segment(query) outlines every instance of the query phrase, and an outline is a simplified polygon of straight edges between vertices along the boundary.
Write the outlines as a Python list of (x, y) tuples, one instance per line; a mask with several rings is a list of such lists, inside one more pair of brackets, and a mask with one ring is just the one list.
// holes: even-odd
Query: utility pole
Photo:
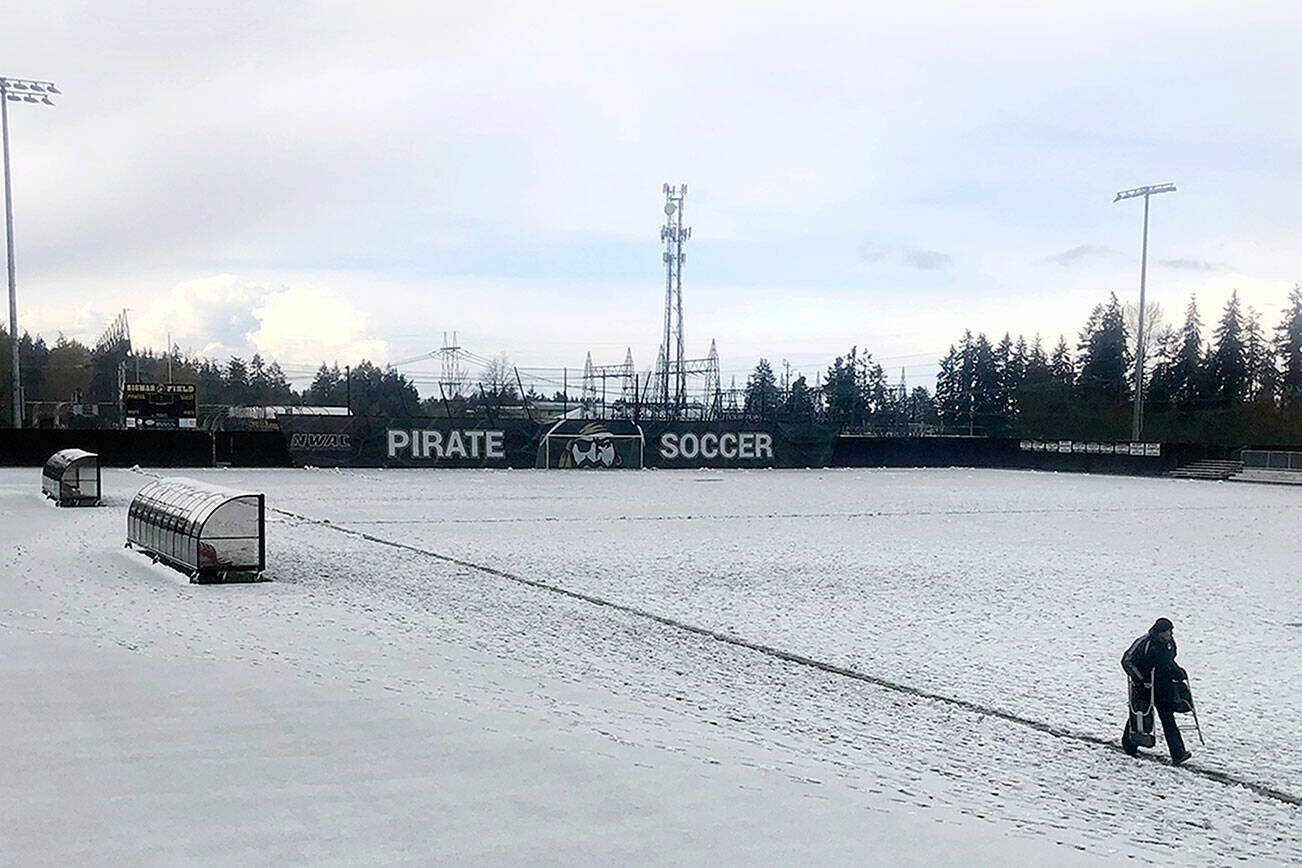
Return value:
[(20, 346), (17, 317), (14, 245), (8, 121), (7, 107), (9, 102), (23, 102), (54, 106), (48, 94), (61, 94), (51, 82), (0, 77), (0, 124), (2, 128), (4, 185), (10, 338), (12, 359), (11, 377), (13, 420), (14, 428), (23, 428), (23, 403), (20, 368)]
[(665, 183), (662, 187), (667, 199), (664, 209), (667, 219), (666, 225), (661, 228), (661, 239), (666, 245), (662, 258), (666, 266), (666, 286), (663, 340), (664, 355), (661, 361), (662, 401), (667, 408), (670, 401), (671, 354), (676, 359), (675, 404), (681, 408), (686, 401), (686, 373), (684, 367), (684, 344), (681, 271), (685, 258), (683, 243), (691, 237), (691, 228), (682, 227), (683, 201), (688, 188), (683, 184), (675, 187)]
[(1134, 400), (1132, 422), (1132, 441), (1141, 441), (1143, 424), (1143, 398), (1145, 351), (1145, 337), (1144, 333), (1145, 317), (1146, 266), (1149, 214), (1149, 200), (1152, 195), (1176, 191), (1174, 184), (1166, 183), (1125, 190), (1117, 193), (1114, 202), (1140, 197), (1144, 197), (1144, 212), (1138, 325), (1137, 329), (1134, 386)]

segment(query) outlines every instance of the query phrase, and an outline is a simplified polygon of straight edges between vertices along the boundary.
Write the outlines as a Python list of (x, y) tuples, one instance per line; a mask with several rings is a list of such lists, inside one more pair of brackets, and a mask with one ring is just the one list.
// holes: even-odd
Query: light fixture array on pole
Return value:
[(9, 312), (9, 325), (11, 349), (11, 375), (13, 422), (15, 429), (23, 426), (23, 405), (19, 353), (19, 338), (17, 316), (12, 205), (8, 127), (8, 106), (9, 102), (42, 104), (53, 107), (50, 95), (62, 93), (51, 82), (35, 80), (11, 78), (0, 76), (0, 124), (3, 141), (3, 161)]
[(1144, 336), (1145, 310), (1146, 267), (1149, 213), (1149, 200), (1152, 195), (1176, 191), (1174, 184), (1165, 183), (1126, 190), (1117, 193), (1114, 202), (1140, 197), (1144, 197), (1144, 214), (1141, 262), (1141, 274), (1134, 382), (1134, 400), (1132, 422), (1132, 441), (1140, 441), (1143, 427), (1143, 396), (1145, 353)]

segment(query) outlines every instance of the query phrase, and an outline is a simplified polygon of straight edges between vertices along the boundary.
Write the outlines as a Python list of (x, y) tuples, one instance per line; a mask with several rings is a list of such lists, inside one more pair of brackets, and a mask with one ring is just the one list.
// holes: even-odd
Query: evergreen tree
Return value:
[(346, 385), (343, 380), (338, 364), (328, 368), (323, 362), (316, 374), (312, 383), (307, 392), (305, 403), (315, 406), (338, 406), (343, 404)]
[(1071, 387), (1075, 381), (1075, 370), (1068, 346), (1063, 335), (1060, 335), (1060, 339), (1053, 352), (1049, 364), (1050, 381), (1060, 386)]
[(999, 386), (1001, 402), (1010, 427), (1018, 412), (1023, 387), (1026, 382), (1031, 361), (1031, 353), (1023, 336), (1020, 334), (1015, 344), (1010, 344), (1009, 335), (1006, 333), (997, 352), (997, 362), (1002, 357)]
[(1195, 409), (1203, 393), (1201, 321), (1196, 307), (1196, 296), (1192, 295), (1186, 310), (1185, 321), (1178, 334), (1178, 344), (1172, 364), (1170, 377), (1171, 395), (1177, 407), (1186, 411)]
[(1207, 373), (1211, 392), (1223, 408), (1238, 407), (1248, 392), (1249, 376), (1243, 321), (1235, 289), (1226, 304), (1225, 311), (1213, 335), (1215, 343), (1210, 355)]
[(960, 359), (955, 346), (951, 344), (946, 355), (940, 360), (935, 393), (933, 401), (938, 420), (942, 427), (953, 429), (958, 427), (963, 416), (963, 391), (960, 384)]
[(266, 384), (270, 401), (277, 405), (292, 405), (298, 403), (298, 399), (283, 370), (278, 362), (273, 361), (266, 371)]
[(779, 393), (775, 375), (769, 362), (762, 357), (747, 382), (745, 390), (745, 412), (749, 416), (763, 420), (771, 419), (779, 407)]
[(994, 349), (984, 333), (979, 333), (976, 341), (972, 344), (971, 383), (973, 418), (980, 431), (988, 436), (998, 436), (1004, 434), (1008, 420), (1000, 401), (1000, 372), (996, 361)]
[(1009, 382), (1014, 393), (1024, 380), (1030, 361), (1030, 350), (1024, 337), (1020, 333), (1009, 359)]
[(931, 428), (937, 425), (939, 421), (936, 402), (926, 388), (922, 386), (917, 386), (910, 392), (908, 421), (912, 424), (925, 426)]
[(993, 435), (1003, 433), (1009, 421), (1000, 404), (1000, 371), (996, 362), (994, 349), (983, 332), (974, 338), (970, 330), (966, 330), (956, 351), (952, 346), (948, 359), (942, 361), (941, 375), (938, 379), (938, 410), (944, 423), (972, 435), (980, 434)]
[(1037, 333), (1034, 338), (1026, 357), (1023, 381), (1035, 383), (1049, 380), (1050, 375), (1050, 364), (1042, 344), (1041, 336)]
[(1274, 404), (1279, 373), (1276, 366), (1274, 348), (1266, 338), (1260, 322), (1260, 314), (1249, 306), (1244, 331), (1245, 336), (1244, 343), (1248, 374), (1248, 399), (1254, 401)]
[(226, 382), (222, 369), (213, 360), (205, 359), (199, 363), (196, 390), (197, 402), (202, 405), (226, 404), (231, 403), (227, 396)]
[(858, 356), (855, 371), (858, 390), (858, 402), (861, 418), (858, 424), (866, 424), (871, 416), (873, 422), (879, 426), (887, 421), (881, 417), (889, 412), (889, 390), (886, 384), (884, 372), (880, 364), (873, 361), (871, 353), (866, 352)]
[(420, 400), (416, 389), (403, 375), (393, 368), (380, 369), (368, 360), (363, 360), (351, 373), (351, 407), (354, 415), (394, 418), (409, 418), (420, 414)]
[[(1032, 425), (1034, 436), (1039, 436), (1042, 421), (1052, 416), (1060, 399), (1059, 393), (1070, 389), (1066, 385), (1058, 386), (1053, 378), (1049, 359), (1045, 352), (1040, 334), (1036, 334), (1028, 349), (1020, 336), (1013, 354), (1013, 359), (1017, 369), (1008, 375), (1010, 382), (1016, 376), (1016, 386), (1013, 391), (1014, 411), (1009, 421), (1016, 427), (1020, 427), (1024, 422)], [(1063, 367), (1070, 369), (1065, 342), (1061, 347)], [(1064, 372), (1063, 380), (1070, 382), (1070, 373)]]
[(827, 403), (828, 414), (833, 420), (844, 424), (856, 426), (862, 424), (862, 410), (861, 395), (856, 378), (857, 358), (857, 348), (853, 348), (847, 357), (837, 356), (827, 371), (823, 392)]
[(43, 386), (49, 358), (49, 350), (43, 338), (38, 334), (34, 340), (29, 333), (24, 332), (19, 343), (19, 363), (22, 382), (21, 384), (24, 406), (31, 401), (40, 400), (39, 396), (43, 394)]
[(1289, 406), (1302, 405), (1302, 285), (1295, 285), (1288, 298), (1288, 305), (1281, 321), (1276, 330), (1275, 344), (1280, 363), (1279, 372), (1278, 392), (1282, 400)]
[(235, 404), (244, 404), (249, 403), (250, 396), (250, 385), (247, 367), (243, 360), (237, 357), (231, 357), (225, 371), (226, 403)]
[[(1076, 355), (1078, 367), (1081, 371), (1089, 364), (1091, 345), (1100, 329), (1103, 315), (1103, 306), (1096, 304), (1092, 310), (1084, 326), (1079, 334)], [(1083, 381), (1079, 373), (1075, 382), (1078, 387), (1082, 385)]]
[(1145, 341), (1149, 354), (1150, 371), (1145, 396), (1146, 404), (1159, 410), (1172, 407), (1175, 392), (1174, 377), (1174, 368), (1180, 345), (1180, 333), (1165, 325), (1162, 329), (1146, 337)]
[(1114, 292), (1106, 306), (1096, 305), (1081, 335), (1078, 378), (1077, 382), (1083, 397), (1098, 401), (1105, 406), (1116, 406), (1125, 402), (1131, 395), (1127, 375), (1133, 363), (1127, 345), (1124, 314)]
[(61, 333), (49, 353), (47, 368), (40, 390), (32, 399), (47, 401), (75, 401), (79, 403), (86, 401), (91, 378), (91, 350), (75, 340), (68, 340)]
[(966, 330), (959, 344), (956, 370), (957, 394), (959, 409), (968, 435), (975, 435), (977, 426), (977, 360), (976, 341), (970, 330)]
[(386, 367), (381, 374), (379, 384), (378, 412), (373, 412), (372, 415), (408, 418), (420, 415), (419, 407), (420, 401), (418, 390), (396, 368)]
[(270, 404), (266, 365), (260, 354), (255, 353), (249, 362), (248, 369), (249, 388), (248, 393), (252, 404), (259, 405)]
[(1007, 331), (1003, 337), (993, 348), (993, 361), (995, 369), (995, 385), (992, 404), (994, 409), (1007, 417), (1011, 416), (1014, 403), (1015, 374), (1010, 368), (1014, 351), (1010, 335)]

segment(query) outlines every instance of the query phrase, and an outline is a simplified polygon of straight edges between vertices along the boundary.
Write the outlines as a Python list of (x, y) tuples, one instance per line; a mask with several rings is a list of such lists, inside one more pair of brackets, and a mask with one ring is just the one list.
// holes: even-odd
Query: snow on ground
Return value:
[[(914, 470), (586, 473), (511, 471), (184, 471), (209, 481), (267, 492), (270, 584), (199, 587), (121, 547), (127, 502), (148, 478), (128, 471), (105, 471), (106, 508), (59, 511), (39, 498), (39, 470), (0, 470), (0, 750), (22, 759), (0, 771), (0, 862), (165, 861), (655, 862), (1067, 862), (1137, 858), (1194, 863), (1300, 861), (1299, 806), (1199, 774), (1224, 775), (1302, 797), (1300, 662), (1299, 491), (1281, 487), (998, 471)], [(1182, 715), (1196, 770), (1132, 760), (1098, 743), (1118, 737), (1125, 710), (1119, 653), (1159, 615), (1172, 617), (1209, 742), (1204, 749)], [(970, 704), (960, 707), (765, 655), (628, 612), (513, 581), (510, 576), (571, 590)], [(1004, 712), (1043, 728), (975, 711), (973, 705)]]

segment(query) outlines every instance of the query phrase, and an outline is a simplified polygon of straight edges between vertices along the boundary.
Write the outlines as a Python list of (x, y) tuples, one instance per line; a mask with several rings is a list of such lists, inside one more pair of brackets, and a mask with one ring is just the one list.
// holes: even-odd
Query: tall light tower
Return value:
[(51, 82), (0, 77), (0, 126), (3, 130), (3, 161), (9, 306), (9, 328), (11, 341), (13, 426), (21, 429), (23, 422), (23, 405), (21, 385), (15, 279), (14, 247), (11, 190), (7, 107), (9, 102), (37, 103), (52, 106), (49, 94), (61, 93)]
[[(663, 260), (666, 266), (666, 287), (663, 344), (664, 353), (661, 362), (662, 402), (667, 408), (670, 398), (671, 357), (676, 358), (675, 399), (677, 406), (681, 407), (686, 400), (686, 372), (684, 366), (684, 346), (681, 271), (685, 258), (682, 248), (685, 241), (691, 237), (691, 228), (682, 227), (683, 202), (687, 189), (685, 184), (672, 188), (667, 182), (663, 188), (666, 198), (664, 209), (667, 220), (661, 231), (661, 239), (666, 245)], [(671, 349), (671, 332), (676, 341), (676, 349)], [(676, 310), (676, 329), (672, 327)]]
[(1146, 266), (1149, 214), (1149, 200), (1152, 195), (1176, 191), (1176, 187), (1170, 183), (1166, 183), (1125, 190), (1117, 193), (1114, 202), (1143, 196), (1144, 200), (1144, 213), (1139, 311), (1136, 347), (1134, 396), (1134, 406), (1132, 422), (1132, 442), (1141, 440), (1143, 422), (1143, 404), (1144, 358), (1145, 346), (1144, 341)]

